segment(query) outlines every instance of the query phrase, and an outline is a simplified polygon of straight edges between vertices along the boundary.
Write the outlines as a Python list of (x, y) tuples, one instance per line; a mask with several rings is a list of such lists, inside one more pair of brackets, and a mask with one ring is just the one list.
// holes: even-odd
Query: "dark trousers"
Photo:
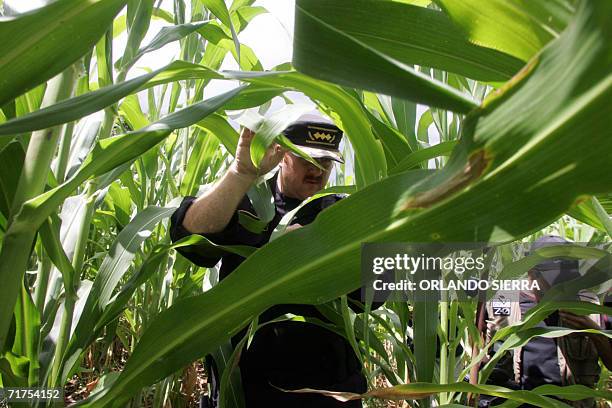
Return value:
[[(367, 392), (367, 382), (361, 371), (361, 365), (352, 348), (344, 338), (324, 328), (312, 324), (297, 322), (282, 322), (260, 328), (248, 349), (243, 350), (239, 366), (241, 371), (242, 383), (245, 396), (246, 408), (287, 408), (361, 408), (363, 403), (359, 400), (344, 403), (323, 395), (308, 393), (288, 393), (277, 389), (294, 390), (304, 388), (357, 393)], [(219, 385), (219, 377), (211, 357), (206, 360), (212, 388), (212, 407), (217, 407)]]

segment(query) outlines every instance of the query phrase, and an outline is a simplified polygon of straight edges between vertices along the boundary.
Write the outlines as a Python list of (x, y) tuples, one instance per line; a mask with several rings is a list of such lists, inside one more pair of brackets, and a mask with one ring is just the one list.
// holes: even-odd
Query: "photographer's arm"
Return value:
[(277, 145), (271, 146), (261, 163), (259, 171), (253, 165), (250, 158), (250, 145), (255, 133), (245, 128), (242, 133), (239, 140), (235, 160), (226, 173), (212, 188), (196, 200), (193, 203), (186, 213), (183, 222), (183, 227), (190, 232), (203, 234), (208, 233), (213, 233), (221, 231), (226, 227), (240, 202), (258, 176), (266, 173), (276, 166), (282, 158), (284, 151)]

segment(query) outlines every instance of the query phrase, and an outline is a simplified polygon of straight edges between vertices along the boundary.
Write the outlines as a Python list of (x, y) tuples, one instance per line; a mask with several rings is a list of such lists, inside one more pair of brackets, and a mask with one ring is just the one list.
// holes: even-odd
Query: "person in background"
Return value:
[[(555, 338), (533, 337), (525, 346), (509, 351), (496, 365), (487, 383), (515, 389), (531, 390), (541, 385), (550, 384), (562, 386), (580, 384), (593, 388), (596, 384), (600, 375), (599, 358), (610, 371), (612, 367), (612, 341), (605, 336), (593, 333), (573, 333), (566, 336)], [(511, 302), (509, 308), (495, 307), (495, 302), (488, 302), (487, 307), (487, 343), (491, 339), (497, 330), (520, 321), (530, 309), (536, 306), (546, 291), (554, 286), (580, 277), (578, 260), (551, 259), (540, 263), (529, 271), (529, 278), (538, 281), (541, 291), (521, 291), (518, 302)], [(568, 311), (560, 310), (548, 316), (536, 326), (541, 327), (565, 327), (575, 329), (605, 329), (605, 318), (601, 315), (580, 316)], [(545, 236), (532, 243), (531, 251), (547, 246), (568, 244), (568, 241), (556, 236)], [(495, 406), (505, 401), (500, 398), (482, 396), (479, 401), (479, 407)], [(581, 408), (591, 408), (596, 406), (593, 398), (576, 401), (565, 401), (571, 406)], [(578, 294), (579, 300), (597, 303), (596, 295), (581, 290)], [(491, 349), (494, 354), (500, 345), (493, 345)]]

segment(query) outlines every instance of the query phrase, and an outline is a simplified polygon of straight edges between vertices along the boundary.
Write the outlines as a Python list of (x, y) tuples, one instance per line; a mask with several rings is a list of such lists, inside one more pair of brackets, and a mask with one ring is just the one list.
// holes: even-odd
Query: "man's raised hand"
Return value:
[(251, 142), (256, 133), (244, 127), (239, 139), (236, 152), (235, 161), (232, 166), (234, 171), (240, 175), (254, 178), (267, 173), (275, 167), (281, 161), (285, 151), (278, 144), (274, 143), (269, 147), (260, 163), (259, 169), (253, 165), (251, 158), (250, 151)]

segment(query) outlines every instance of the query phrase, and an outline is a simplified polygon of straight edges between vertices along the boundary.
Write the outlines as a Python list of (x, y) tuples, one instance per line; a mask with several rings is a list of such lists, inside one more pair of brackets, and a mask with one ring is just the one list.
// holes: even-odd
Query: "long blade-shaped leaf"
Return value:
[(74, 62), (91, 48), (108, 28), (115, 16), (125, 4), (127, 0), (60, 0), (41, 8), (13, 19), (0, 21), (0, 61), (0, 106), (59, 73)]
[[(298, 70), (314, 77), (354, 87), (367, 89), (459, 112), (468, 112), (478, 105), (471, 96), (466, 95), (447, 85), (433, 79), (417, 71), (405, 62), (366, 42), (340, 27), (326, 20), (323, 14), (339, 12), (325, 9), (322, 5), (334, 3), (316, 0), (296, 2), (296, 30), (294, 40), (294, 48), (293, 63)], [(387, 24), (378, 24), (382, 29)], [(385, 2), (368, 2), (374, 4)], [(405, 5), (401, 7), (413, 7)]]
[(264, 157), (267, 150), (277, 136), (290, 124), (296, 120), (302, 115), (312, 109), (309, 105), (287, 105), (261, 122), (257, 128), (252, 130), (256, 132), (251, 144), (251, 159), (255, 166), (259, 167), (261, 161)]
[(99, 89), (58, 103), (6, 122), (0, 125), (0, 135), (9, 136), (20, 133), (43, 129), (75, 120), (102, 109), (133, 93), (161, 84), (188, 78), (222, 78), (219, 74), (202, 66), (191, 64), (181, 61), (176, 61), (163, 68), (127, 81)]
[[(133, 57), (137, 52), (149, 28), (153, 9), (154, 0), (140, 0), (138, 1), (129, 1), (127, 9), (127, 20), (128, 36), (125, 49), (122, 60), (122, 62), (128, 62), (132, 61)], [(124, 63), (121, 68), (126, 68), (125, 73), (127, 69)]]
[(230, 16), (230, 13), (226, 5), (224, 0), (200, 0), (224, 25), (230, 29), (235, 48), (237, 55), (237, 60), (240, 61), (240, 43), (234, 25)]
[(566, 0), (549, 0), (544, 2), (524, 0), (493, 0), (483, 3), (476, 0), (455, 1), (451, 0), (434, 0), (452, 19), (460, 27), (471, 42), (502, 51), (525, 61), (529, 59), (547, 43), (558, 36), (568, 23), (575, 12), (573, 2)]
[(151, 206), (138, 213), (132, 220), (118, 235), (99, 269), (91, 289), (86, 300), (85, 305), (79, 319), (76, 323), (75, 334), (70, 340), (70, 344), (66, 352), (67, 357), (76, 360), (95, 334), (94, 330), (110, 300), (114, 290), (120, 280), (128, 270), (141, 245), (160, 221), (170, 216), (174, 211), (176, 207), (159, 207)]
[[(490, 395), (543, 408), (569, 408), (570, 406), (546, 395), (558, 397), (574, 401), (595, 396), (601, 398), (610, 399), (612, 393), (608, 391), (596, 391), (583, 385), (575, 385), (564, 387), (553, 385), (540, 386), (530, 391), (525, 390), (517, 391), (502, 386), (483, 384), (472, 384), (464, 382), (449, 384), (434, 384), (423, 382), (407, 384), (384, 388), (377, 388), (363, 394), (310, 389), (292, 390), (282, 390), (287, 392), (302, 393), (315, 393), (325, 395), (340, 401), (348, 401), (369, 398), (376, 398), (390, 400), (421, 399), (442, 392), (457, 391), (470, 393)], [(445, 405), (445, 407), (455, 407), (458, 405)]]
[[(297, 68), (334, 65), (338, 67), (349, 64), (354, 65), (356, 61), (349, 62), (344, 56), (348, 56), (351, 50), (344, 50), (340, 58), (336, 55), (332, 57), (329, 45), (310, 56), (298, 49), (305, 46), (310, 53), (317, 44), (318, 37), (312, 37), (310, 32), (316, 28), (307, 18), (307, 13), (324, 23), (387, 56), (408, 65), (416, 64), (457, 73), (475, 79), (489, 81), (500, 81), (508, 79), (524, 66), (524, 61), (494, 49), (475, 44), (442, 12), (426, 8), (384, 0), (342, 0), (338, 1), (315, 1), (299, 2), (298, 16), (298, 24), (306, 24), (297, 30), (296, 35), (297, 54), (294, 62)], [(384, 23), (378, 18), (372, 18), (373, 14), (384, 18)], [(374, 64), (374, 60), (368, 62)]]
[(133, 57), (131, 61), (126, 61), (125, 65), (120, 59), (117, 63), (121, 65), (131, 66), (141, 57), (145, 54), (159, 49), (172, 42), (177, 41), (208, 24), (206, 20), (205, 22), (189, 23), (171, 26), (162, 28), (149, 44), (139, 49)]

